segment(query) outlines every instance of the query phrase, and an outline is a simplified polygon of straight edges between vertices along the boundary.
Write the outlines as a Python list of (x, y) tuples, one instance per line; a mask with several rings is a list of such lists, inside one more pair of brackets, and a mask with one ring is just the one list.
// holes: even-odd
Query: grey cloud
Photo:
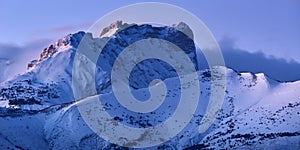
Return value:
[(34, 34), (39, 35), (48, 34), (50, 33), (53, 37), (62, 36), (63, 36), (69, 33), (73, 33), (80, 30), (86, 30), (94, 23), (89, 22), (85, 22), (85, 23), (76, 24), (72, 24), (58, 27), (42, 30), (39, 30), (34, 33)]
[(0, 43), (0, 72), (1, 75), (0, 82), (8, 78), (10, 78), (18, 74), (25, 72), (27, 68), (27, 64), (32, 60), (38, 58), (44, 47), (45, 47), (51, 43), (50, 40), (44, 39), (42, 40), (33, 40), (29, 42), (24, 45), (20, 45), (9, 43)]
[(21, 50), (22, 48), (20, 46), (13, 44), (0, 43), (0, 58), (7, 58), (7, 59), (16, 57), (16, 55), (19, 55), (22, 50)]
[[(226, 66), (234, 69), (240, 72), (264, 73), (273, 79), (281, 81), (291, 81), (300, 80), (300, 63), (293, 61), (288, 61), (284, 59), (278, 58), (271, 56), (266, 56), (262, 51), (253, 53), (248, 52), (248, 51), (243, 49), (235, 48), (235, 40), (229, 38), (225, 38), (225, 39), (219, 42), (221, 47)], [(198, 51), (198, 60), (200, 64), (201, 69), (207, 68), (207, 64), (206, 64), (204, 56)]]

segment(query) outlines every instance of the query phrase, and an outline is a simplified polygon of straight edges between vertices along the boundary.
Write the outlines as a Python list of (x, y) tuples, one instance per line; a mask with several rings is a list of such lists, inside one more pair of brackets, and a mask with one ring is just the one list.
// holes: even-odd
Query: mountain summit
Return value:
[(124, 30), (122, 29), (129, 27), (130, 25), (126, 23), (124, 23), (121, 21), (117, 21), (113, 23), (107, 27), (103, 29), (102, 30), (99, 36), (100, 38), (105, 37), (109, 37), (111, 36), (120, 30)]

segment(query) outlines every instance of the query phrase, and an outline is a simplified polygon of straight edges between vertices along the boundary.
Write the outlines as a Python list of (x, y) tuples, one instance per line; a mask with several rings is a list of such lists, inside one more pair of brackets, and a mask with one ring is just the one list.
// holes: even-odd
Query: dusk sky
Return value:
[[(281, 58), (289, 62), (300, 62), (300, 0), (247, 0), (243, 1), (237, 0), (229, 0), (223, 1), (215, 0), (197, 1), (199, 0), (183, 1), (162, 0), (158, 2), (163, 2), (179, 6), (189, 11), (199, 17), (207, 26), (215, 36), (217, 40), (222, 44), (221, 47), (228, 46), (241, 50), (253, 53), (261, 53), (271, 58)], [(17, 49), (14, 55), (31, 52), (28, 59), (32, 59), (37, 57), (42, 49), (58, 39), (70, 33), (74, 33), (80, 30), (87, 30), (90, 26), (104, 15), (120, 7), (139, 2), (144, 2), (135, 0), (125, 1), (103, 2), (94, 0), (90, 1), (68, 0), (63, 1), (57, 0), (46, 1), (32, 0), (23, 1), (11, 0), (0, 1), (0, 17), (1, 21), (0, 26), (0, 57), (6, 57), (11, 56), (12, 49)]]

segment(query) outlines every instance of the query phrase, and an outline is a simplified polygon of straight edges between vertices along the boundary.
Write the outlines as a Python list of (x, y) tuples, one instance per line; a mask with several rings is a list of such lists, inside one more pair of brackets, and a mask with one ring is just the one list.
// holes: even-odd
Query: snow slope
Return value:
[[(199, 134), (197, 126), (203, 114), (203, 108), (200, 106), (191, 122), (184, 131), (168, 142), (163, 145), (158, 146), (181, 149), (190, 147), (221, 148), (236, 148), (240, 149), (249, 148), (265, 148), (269, 149), (278, 148), (283, 148), (298, 149), (300, 136), (299, 129), (299, 119), (300, 95), (297, 91), (300, 85), (300, 82), (288, 83), (280, 83), (272, 88), (263, 74), (253, 75), (249, 73), (239, 74), (228, 68), (229, 75), (227, 75), (228, 83), (227, 92), (222, 109), (217, 119), (214, 124), (208, 131), (203, 134)], [(1, 137), (2, 148), (9, 147), (13, 148), (18, 146), (27, 149), (34, 149), (41, 146), (53, 149), (63, 149), (110, 148), (115, 146), (98, 137), (88, 126), (83, 120), (77, 109), (77, 103), (65, 103), (67, 104), (54, 105), (42, 110), (37, 111), (11, 112), (7, 115), (2, 112), (1, 123)], [(114, 105), (106, 104), (106, 110), (112, 110), (111, 114), (116, 120), (124, 124), (139, 127), (146, 127), (150, 124), (156, 124), (169, 116), (168, 112), (172, 112), (176, 105), (168, 103), (161, 108), (165, 111), (156, 111), (150, 116), (140, 116), (117, 109), (119, 105)], [(201, 100), (207, 100), (210, 94), (209, 87), (209, 77), (206, 77), (207, 71), (199, 71), (200, 80), (203, 90), (201, 92)], [(176, 78), (166, 79), (166, 84), (175, 87)], [(109, 102), (112, 93), (98, 95)], [(135, 92), (142, 100), (145, 90), (141, 89)], [(178, 97), (176, 89), (172, 90), (176, 92), (169, 93), (174, 98)], [(264, 95), (255, 94), (255, 91), (264, 90)], [(32, 135), (31, 141), (21, 140), (21, 139)], [(256, 84), (252, 85), (254, 76), (257, 76)], [(246, 93), (252, 91), (252, 96)], [(168, 105), (173, 106), (167, 109)]]

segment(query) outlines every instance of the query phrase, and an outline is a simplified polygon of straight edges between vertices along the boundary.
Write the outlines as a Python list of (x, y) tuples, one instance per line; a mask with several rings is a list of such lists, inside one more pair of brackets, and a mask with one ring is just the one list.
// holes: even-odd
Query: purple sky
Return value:
[[(191, 12), (197, 16), (205, 23), (215, 36), (217, 40), (224, 44), (224, 41), (230, 41), (230, 45), (236, 49), (254, 53), (262, 53), (271, 58), (281, 58), (289, 61), (293, 60), (300, 63), (300, 0), (246, 0), (242, 1), (238, 0), (228, 0), (224, 1), (216, 0), (210, 0), (200, 1), (196, 0), (186, 1), (179, 1), (163, 0), (158, 2), (164, 2), (176, 5), (185, 9)], [(106, 3), (94, 0), (89, 1), (69, 0), (53, 0), (49, 1), (31, 0), (22, 1), (14, 0), (0, 0), (0, 58), (12, 54), (12, 49), (8, 48), (11, 46), (19, 50), (19, 54), (30, 52), (26, 61), (33, 59), (38, 56), (42, 48), (46, 46), (69, 33), (73, 33), (81, 30), (85, 30), (102, 16), (122, 6), (143, 1), (130, 0)], [(37, 46), (31, 46), (37, 43)]]

